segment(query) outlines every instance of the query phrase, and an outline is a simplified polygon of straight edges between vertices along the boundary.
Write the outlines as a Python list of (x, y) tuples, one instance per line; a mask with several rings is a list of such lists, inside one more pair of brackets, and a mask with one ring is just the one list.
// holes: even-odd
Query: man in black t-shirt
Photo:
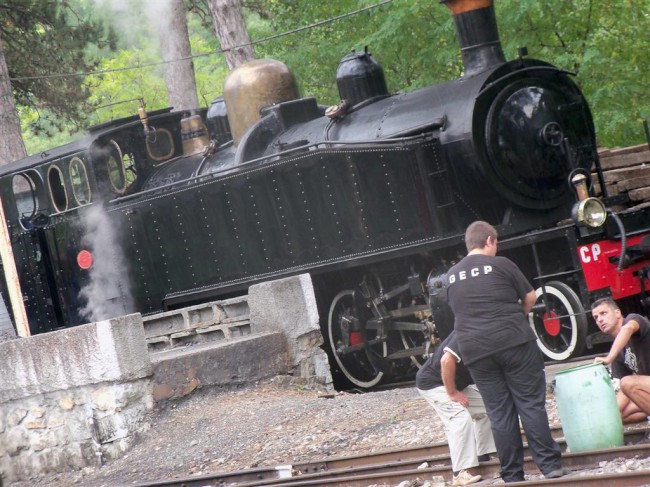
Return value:
[(461, 355), (482, 395), (491, 424), (501, 465), (501, 475), (505, 482), (524, 481), (523, 446), (519, 425), (519, 417), (524, 428), (533, 459), (546, 478), (556, 478), (569, 474), (570, 470), (563, 468), (560, 461), (561, 451), (551, 434), (545, 405), (546, 387), (543, 357), (536, 343), (536, 337), (528, 322), (527, 315), (536, 301), (535, 291), (516, 265), (505, 257), (497, 256), (497, 233), (494, 227), (484, 221), (476, 221), (467, 228), (465, 238), (468, 255), (448, 271), (448, 300), (455, 317), (455, 327)]
[[(620, 379), (620, 390), (617, 396), (617, 400), (623, 423), (631, 423), (645, 420), (650, 414), (650, 322), (643, 316), (636, 314), (630, 314), (624, 318), (618, 305), (610, 298), (603, 298), (594, 302), (592, 306), (592, 315), (602, 333), (615, 337), (607, 357), (595, 357), (595, 362), (611, 366), (613, 377)], [(646, 442), (650, 441), (650, 432), (646, 438)]]
[(484, 403), (472, 378), (459, 355), (455, 332), (453, 332), (442, 342), (416, 374), (416, 386), (419, 393), (434, 408), (445, 428), (449, 447), (453, 473), (452, 486), (468, 485), (482, 480), (482, 476), (472, 474), (469, 469), (477, 466), (480, 461), (489, 460), (489, 454), (496, 450), (489, 420), (486, 414)]

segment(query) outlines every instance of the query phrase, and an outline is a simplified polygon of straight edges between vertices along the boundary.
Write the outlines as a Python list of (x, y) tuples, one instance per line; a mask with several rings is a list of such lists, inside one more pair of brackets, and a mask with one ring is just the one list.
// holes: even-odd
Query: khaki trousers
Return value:
[(487, 416), (483, 400), (475, 385), (470, 385), (462, 391), (467, 397), (469, 402), (469, 407), (465, 408), (458, 403), (450, 400), (443, 385), (430, 390), (423, 390), (417, 389), (420, 395), (434, 408), (445, 428), (453, 470), (458, 471), (474, 467), (479, 464), (477, 456), (495, 452), (496, 450), (490, 422)]

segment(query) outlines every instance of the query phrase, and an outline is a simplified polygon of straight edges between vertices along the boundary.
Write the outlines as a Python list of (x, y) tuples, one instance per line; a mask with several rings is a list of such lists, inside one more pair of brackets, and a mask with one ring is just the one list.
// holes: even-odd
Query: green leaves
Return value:
[[(84, 16), (83, 3), (77, 11), (69, 3), (52, 0), (5, 0), (0, 7), (0, 30), (14, 95), (17, 105), (31, 108), (40, 115), (32, 119), (30, 127), (35, 134), (48, 133), (82, 120), (86, 107), (85, 103), (89, 93), (83, 82), (85, 78), (74, 74), (94, 69), (98, 60), (90, 55), (91, 50), (96, 53), (113, 47), (114, 38), (109, 29), (105, 29), (102, 23)], [(68, 76), (52, 76), (63, 74)]]
[[(13, 82), (17, 100), (23, 108), (32, 106), (41, 117), (25, 117), (35, 132), (64, 125), (71, 127), (85, 123), (84, 114), (92, 112), (91, 108), (130, 98), (144, 97), (150, 110), (168, 105), (160, 67), (143, 67), (160, 61), (153, 29), (147, 29), (146, 5), (140, 0), (128, 0), (123, 4), (136, 10), (113, 11), (114, 2), (86, 2), (82, 0), (5, 0), (0, 7), (0, 24), (12, 77), (37, 76), (65, 72), (82, 72), (97, 69), (134, 68), (96, 76), (23, 80)], [(280, 59), (294, 71), (303, 96), (315, 96), (320, 104), (335, 104), (339, 99), (335, 78), (338, 61), (352, 49), (362, 50), (366, 45), (384, 69), (390, 92), (410, 90), (456, 78), (461, 72), (462, 66), (453, 19), (447, 8), (435, 0), (399, 0), (330, 22), (325, 21), (374, 4), (371, 0), (331, 0), (323, 3), (310, 0), (252, 0), (244, 3), (248, 28), (253, 40), (299, 30), (255, 45), (257, 56)], [(640, 120), (650, 117), (648, 90), (650, 0), (564, 0), (560, 2), (540, 2), (536, 0), (497, 0), (494, 5), (506, 59), (514, 59), (520, 46), (528, 46), (529, 55), (577, 73), (576, 82), (582, 87), (592, 109), (599, 139), (604, 146), (621, 146), (642, 143), (645, 138)], [(199, 97), (204, 106), (221, 93), (227, 71), (212, 29), (205, 0), (185, 0), (191, 7), (188, 19)], [(135, 113), (128, 104), (99, 111), (122, 116)], [(51, 124), (43, 123), (45, 114), (53, 114)], [(122, 50), (112, 52), (107, 50), (117, 42)]]
[[(648, 90), (650, 51), (647, 47), (647, 29), (650, 24), (650, 0), (567, 0), (560, 2), (540, 2), (536, 0), (497, 0), (495, 6), (501, 39), (507, 59), (515, 58), (518, 47), (527, 46), (531, 57), (542, 59), (577, 74), (576, 81), (584, 91), (592, 109), (599, 139), (604, 146), (621, 146), (642, 143), (644, 136), (639, 120), (650, 117)], [(448, 10), (437, 2), (395, 0), (388, 4), (361, 14), (264, 44), (258, 51), (286, 62), (295, 72), (305, 95), (316, 95), (320, 102), (330, 104), (339, 100), (334, 81), (337, 62), (352, 48), (361, 49), (366, 45), (383, 66), (390, 91), (405, 91), (455, 78), (461, 73), (462, 66), (452, 16)], [(323, 3), (306, 0), (275, 1), (265, 3), (265, 11), (275, 32), (287, 31), (340, 15), (371, 4), (367, 2), (340, 0)]]
[(502, 41), (507, 58), (513, 57), (517, 45), (528, 45), (530, 56), (545, 60), (563, 68), (577, 73), (576, 81), (583, 91), (592, 109), (598, 137), (604, 147), (624, 146), (642, 143), (644, 139), (643, 129), (637, 120), (650, 117), (650, 104), (648, 97), (650, 54), (647, 29), (650, 24), (650, 0), (567, 0), (560, 2), (549, 2), (501, 0), (495, 3)]

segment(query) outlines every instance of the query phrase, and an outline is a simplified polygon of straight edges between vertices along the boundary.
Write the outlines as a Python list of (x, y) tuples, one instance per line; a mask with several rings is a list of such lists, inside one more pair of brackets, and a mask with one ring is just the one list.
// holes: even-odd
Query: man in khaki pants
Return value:
[(419, 393), (434, 408), (445, 427), (454, 476), (452, 482), (452, 486), (465, 486), (482, 480), (482, 476), (472, 474), (469, 469), (478, 466), (479, 462), (489, 460), (489, 454), (496, 451), (490, 423), (486, 413), (483, 401), (467, 369), (462, 362), (458, 351), (455, 332), (453, 332), (443, 341), (416, 374), (416, 386)]

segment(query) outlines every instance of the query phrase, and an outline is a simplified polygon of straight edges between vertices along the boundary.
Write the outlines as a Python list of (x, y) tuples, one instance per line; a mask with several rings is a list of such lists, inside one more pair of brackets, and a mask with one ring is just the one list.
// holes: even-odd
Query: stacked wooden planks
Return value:
[[(609, 196), (627, 193), (632, 206), (650, 202), (650, 144), (646, 143), (625, 148), (605, 149), (599, 150), (599, 156), (603, 172), (604, 179)], [(599, 197), (602, 193), (595, 173), (591, 175), (594, 183), (594, 194)]]

